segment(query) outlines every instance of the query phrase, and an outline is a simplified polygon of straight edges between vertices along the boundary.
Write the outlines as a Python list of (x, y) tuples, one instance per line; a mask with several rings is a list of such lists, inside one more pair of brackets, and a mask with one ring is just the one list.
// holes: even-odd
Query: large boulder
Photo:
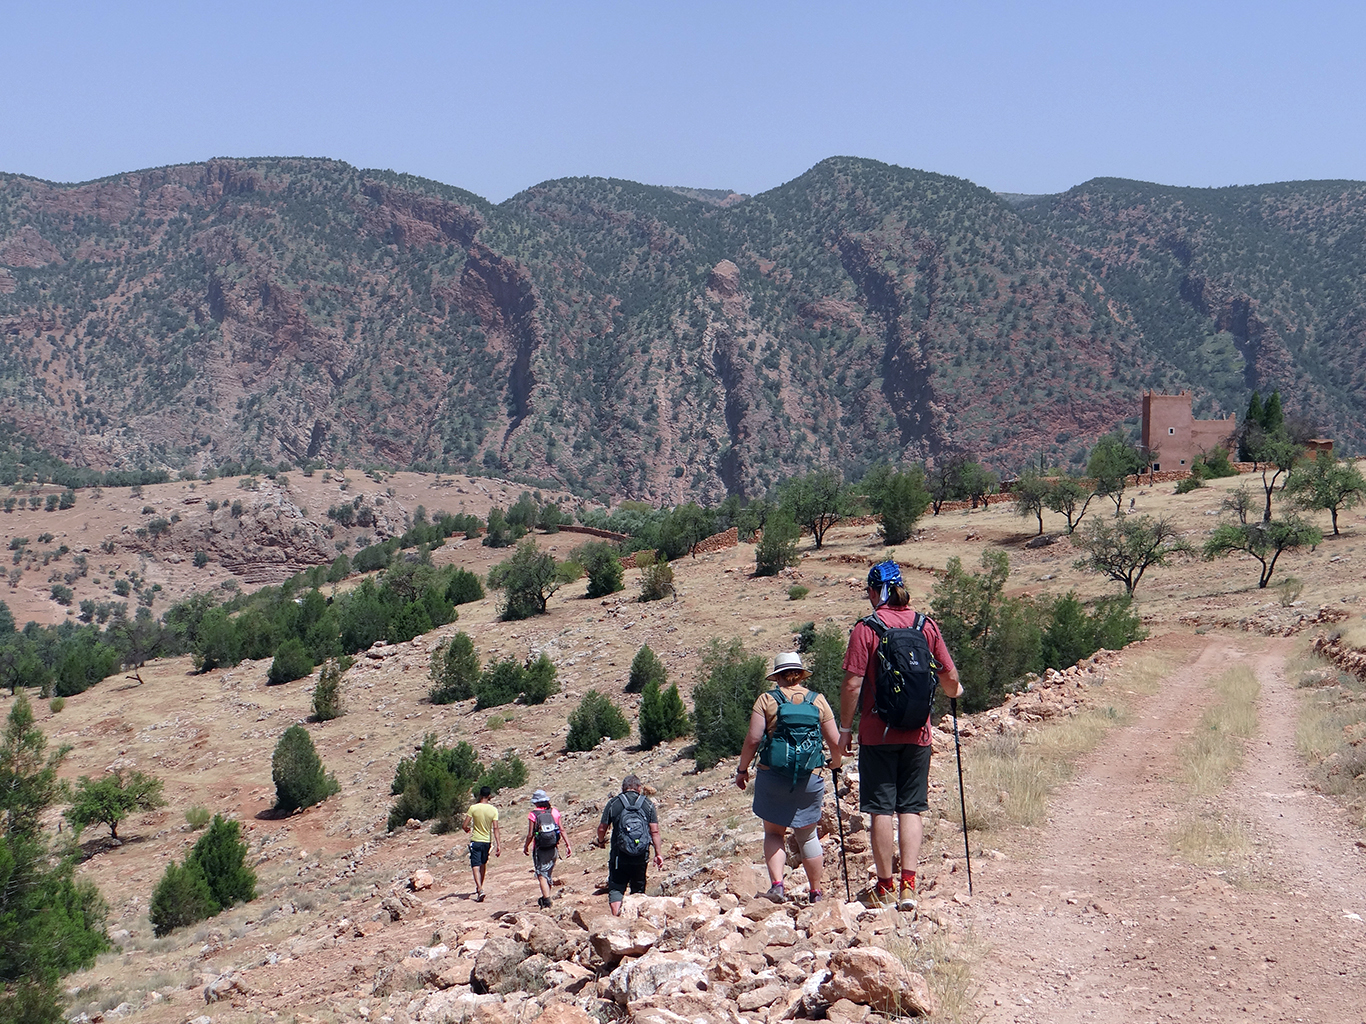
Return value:
[(595, 953), (609, 966), (613, 966), (625, 957), (638, 957), (649, 951), (659, 939), (660, 933), (646, 923), (625, 920), (608, 914), (589, 923), (589, 940)]
[(622, 964), (608, 976), (605, 996), (626, 1007), (657, 996), (667, 995), (683, 990), (694, 991), (707, 986), (706, 972), (698, 957), (684, 952), (663, 953), (653, 952)]
[(469, 982), (473, 993), (480, 994), (513, 991), (516, 987), (516, 978), (519, 965), (529, 956), (530, 950), (526, 944), (507, 936), (495, 935), (490, 937), (476, 955)]
[(910, 970), (892, 952), (876, 947), (857, 947), (837, 951), (830, 957), (830, 978), (818, 988), (820, 996), (829, 1004), (844, 999), (870, 1007), (879, 1012), (898, 1015), (931, 1016), (936, 1010), (932, 994), (923, 976)]
[(631, 1008), (631, 1021), (635, 1024), (748, 1024), (747, 1020), (739, 1015), (733, 1003), (723, 997), (710, 993), (698, 992), (668, 997), (657, 997)]

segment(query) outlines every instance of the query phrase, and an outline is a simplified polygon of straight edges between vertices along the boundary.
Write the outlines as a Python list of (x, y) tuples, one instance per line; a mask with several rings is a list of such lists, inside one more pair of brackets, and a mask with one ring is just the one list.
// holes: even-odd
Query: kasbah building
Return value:
[(1173, 396), (1146, 391), (1142, 396), (1141, 444), (1153, 460), (1150, 467), (1152, 472), (1188, 470), (1197, 456), (1218, 446), (1228, 449), (1232, 444), (1237, 425), (1236, 417), (1230, 413), (1219, 419), (1199, 420), (1193, 418), (1191, 392), (1183, 391)]

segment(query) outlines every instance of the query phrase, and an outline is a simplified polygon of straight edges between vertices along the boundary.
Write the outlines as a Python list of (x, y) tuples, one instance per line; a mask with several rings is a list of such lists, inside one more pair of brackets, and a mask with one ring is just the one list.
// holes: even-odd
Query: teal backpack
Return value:
[(814, 694), (809, 691), (801, 704), (793, 704), (776, 686), (771, 692), (778, 704), (776, 719), (772, 731), (766, 735), (759, 752), (759, 763), (790, 779), (792, 789), (825, 764), (822, 742), (819, 710), (814, 703)]

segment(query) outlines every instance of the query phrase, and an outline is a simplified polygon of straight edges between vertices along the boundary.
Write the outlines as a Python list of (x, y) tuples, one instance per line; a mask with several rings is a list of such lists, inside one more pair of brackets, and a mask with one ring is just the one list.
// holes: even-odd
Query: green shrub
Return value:
[(212, 892), (201, 869), (188, 858), (185, 864), (169, 863), (151, 898), (149, 913), (155, 937), (163, 937), (173, 930), (212, 917), (217, 911)]
[(956, 556), (950, 559), (944, 576), (934, 586), (931, 610), (957, 667), (964, 689), (962, 703), (967, 711), (979, 711), (997, 705), (1026, 673), (1042, 669), (1040, 612), (1029, 600), (1005, 596), (1004, 587), (1009, 574), (1009, 558), (1004, 552), (988, 550), (982, 554), (983, 574), (967, 573)]
[(51, 699), (49, 706), (51, 713), (55, 714), (59, 713), (64, 709), (66, 701), (64, 697), (57, 696)]
[(337, 660), (329, 659), (322, 667), (312, 695), (312, 717), (315, 722), (323, 722), (333, 720), (345, 714), (345, 709), (341, 691), (342, 670)]
[(650, 680), (654, 680), (661, 688), (667, 680), (665, 667), (648, 645), (643, 645), (638, 651), (631, 664), (627, 683), (625, 690), (629, 693), (642, 692)]
[(204, 568), (207, 564), (209, 559), (207, 553), (201, 549), (195, 551), (193, 558), (193, 563), (196, 568)]
[(621, 739), (630, 734), (629, 724), (619, 708), (606, 696), (595, 690), (589, 690), (575, 710), (569, 716), (569, 730), (566, 740), (566, 749), (570, 751), (592, 750), (605, 738)]
[(485, 592), (478, 576), (474, 573), (462, 568), (456, 567), (453, 572), (446, 591), (446, 597), (452, 605), (457, 605), (474, 602), (484, 598)]
[(524, 672), (522, 684), (522, 701), (528, 705), (542, 704), (550, 696), (559, 692), (560, 688), (557, 679), (557, 670), (547, 655), (543, 653)]
[(824, 695), (832, 708), (838, 713), (843, 675), (843, 661), (847, 646), (848, 632), (835, 623), (827, 623), (818, 631), (813, 630), (806, 647), (802, 650), (805, 665), (812, 674), (804, 684), (811, 690)]
[(476, 685), (476, 709), (484, 709), (513, 703), (521, 693), (525, 671), (519, 663), (510, 659), (490, 663), (482, 672)]
[(650, 749), (662, 743), (691, 733), (691, 725), (683, 702), (676, 685), (661, 693), (658, 683), (652, 679), (647, 683), (643, 692), (638, 724), (641, 749)]
[(74, 597), (74, 593), (71, 588), (60, 584), (55, 584), (51, 586), (50, 594), (52, 600), (64, 606), (69, 606), (73, 603)]
[(247, 844), (242, 841), (239, 822), (215, 815), (208, 831), (196, 842), (186, 862), (198, 867), (209, 887), (217, 912), (229, 908), (239, 902), (249, 902), (255, 898), (256, 875), (246, 864)]
[(1193, 471), (1190, 475), (1178, 481), (1175, 487), (1175, 494), (1185, 494), (1205, 486), (1204, 481)]
[(773, 576), (785, 568), (798, 564), (797, 542), (800, 536), (800, 528), (786, 511), (778, 511), (769, 515), (764, 526), (762, 536), (756, 548), (756, 562), (755, 575), (760, 576)]
[(810, 593), (809, 588), (801, 585), (794, 585), (788, 588), (788, 596), (789, 600), (795, 601), (804, 599)]
[(291, 637), (283, 642), (277, 650), (267, 674), (267, 685), (278, 685), (301, 678), (311, 674), (314, 664), (310, 654), (299, 639)]
[(674, 593), (673, 585), (674, 571), (667, 559), (662, 559), (647, 567), (642, 573), (640, 583), (641, 592), (640, 601), (645, 602), (659, 600)]
[(301, 725), (295, 725), (287, 729), (275, 747), (272, 758), (272, 777), (276, 790), (276, 809), (285, 812), (311, 807), (340, 790), (336, 779), (326, 773), (309, 734)]
[(387, 827), (391, 832), (411, 819), (436, 822), (435, 831), (442, 832), (454, 829), (468, 807), (470, 792), (482, 773), (474, 748), (468, 743), (463, 741), (450, 748), (438, 745), (435, 733), (425, 735), (421, 749), (412, 757), (400, 760), (391, 788), (391, 794), (398, 798), (388, 814)]
[(193, 831), (198, 831), (202, 829), (209, 823), (211, 816), (207, 808), (200, 805), (195, 805), (186, 810), (184, 818)]
[(432, 680), (429, 697), (433, 704), (447, 704), (473, 697), (480, 677), (480, 660), (470, 635), (459, 631), (454, 636), (438, 645), (432, 653), (430, 664), (430, 676)]
[(732, 639), (728, 644), (714, 639), (703, 652), (699, 681), (694, 690), (694, 725), (697, 738), (695, 761), (700, 770), (709, 769), (723, 758), (738, 755), (747, 732), (754, 701), (766, 686), (767, 660), (759, 655), (749, 655), (739, 639)]
[(525, 784), (529, 776), (528, 770), (524, 762), (509, 747), (502, 757), (490, 763), (489, 767), (483, 771), (472, 788), (481, 788), (487, 785), (495, 795), (501, 790), (518, 788)]
[(1195, 462), (1192, 467), (1192, 473), (1196, 465), (1201, 465), (1201, 475), (1207, 479), (1214, 479), (1231, 477), (1239, 475), (1239, 471), (1230, 461), (1228, 451), (1219, 445), (1215, 448), (1202, 454)]
[(622, 590), (624, 586), (624, 569), (614, 545), (600, 541), (594, 541), (579, 546), (571, 554), (571, 559), (583, 567), (589, 581), (586, 596), (590, 598), (602, 597)]

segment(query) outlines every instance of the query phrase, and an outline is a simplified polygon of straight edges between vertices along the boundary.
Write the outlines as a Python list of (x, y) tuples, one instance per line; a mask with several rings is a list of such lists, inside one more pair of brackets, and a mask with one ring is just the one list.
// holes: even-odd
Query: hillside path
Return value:
[[(1294, 745), (1297, 698), (1283, 666), (1291, 642), (1248, 636), (1195, 637), (1190, 659), (1167, 674), (1155, 695), (1138, 700), (1132, 722), (1111, 732), (1056, 799), (1032, 855), (991, 873), (975, 897), (977, 937), (988, 946), (975, 1006), (986, 1024), (1067, 1024), (1086, 1021), (1158, 1022), (1366, 1022), (1366, 850), (1339, 807), (1312, 791)], [(1254, 669), (1261, 683), (1257, 735), (1249, 742), (1244, 766), (1213, 804), (1192, 802), (1178, 785), (1177, 750), (1214, 697), (1212, 680), (1240, 662)], [(1242, 824), (1254, 843), (1250, 866), (1227, 872), (1188, 865), (1173, 855), (1170, 836), (1180, 819), (1203, 808)]]

